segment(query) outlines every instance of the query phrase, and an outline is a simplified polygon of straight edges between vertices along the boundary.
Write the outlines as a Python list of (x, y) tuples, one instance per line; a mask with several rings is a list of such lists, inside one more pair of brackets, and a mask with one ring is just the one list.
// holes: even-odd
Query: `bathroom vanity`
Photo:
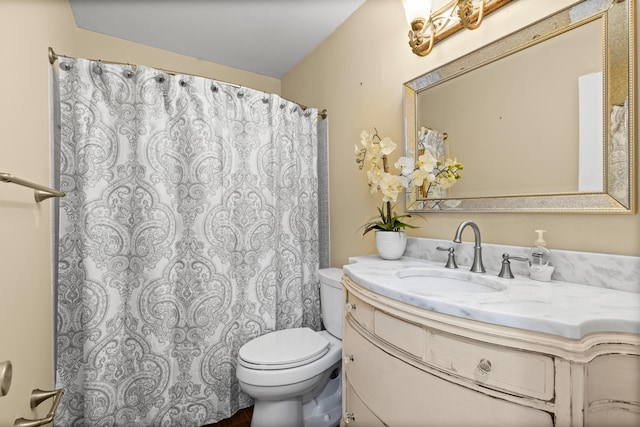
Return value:
[[(471, 273), (463, 267), (454, 271), (446, 269), (439, 263), (411, 258), (388, 262), (373, 256), (352, 258), (353, 263), (344, 267), (343, 380), (343, 424), (359, 426), (632, 426), (640, 425), (640, 294), (556, 281), (546, 283), (533, 281), (526, 277), (503, 279), (490, 274)], [(431, 291), (428, 281), (437, 277), (465, 281), (490, 288), (446, 292), (436, 287)]]

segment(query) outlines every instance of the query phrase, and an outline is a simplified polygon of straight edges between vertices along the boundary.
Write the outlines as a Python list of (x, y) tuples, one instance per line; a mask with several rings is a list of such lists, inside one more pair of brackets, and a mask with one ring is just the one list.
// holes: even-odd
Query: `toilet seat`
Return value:
[(240, 364), (250, 369), (273, 370), (292, 368), (308, 364), (322, 357), (329, 351), (330, 343), (325, 337), (307, 327), (287, 329), (268, 333), (248, 342), (240, 348), (238, 358)]

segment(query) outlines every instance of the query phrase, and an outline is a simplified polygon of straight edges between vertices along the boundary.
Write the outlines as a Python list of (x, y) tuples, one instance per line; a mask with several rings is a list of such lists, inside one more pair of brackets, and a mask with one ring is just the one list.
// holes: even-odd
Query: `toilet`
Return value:
[(309, 328), (296, 328), (281, 330), (265, 334), (246, 343), (239, 350), (236, 373), (241, 389), (255, 400), (251, 427), (334, 427), (340, 424), (342, 391), (341, 387), (342, 329), (342, 269), (336, 268), (319, 269), (322, 319), (326, 330), (314, 331)]

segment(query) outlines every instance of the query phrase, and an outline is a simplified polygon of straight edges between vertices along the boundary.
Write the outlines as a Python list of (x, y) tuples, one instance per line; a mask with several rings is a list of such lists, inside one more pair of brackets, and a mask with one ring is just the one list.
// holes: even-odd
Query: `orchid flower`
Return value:
[(394, 174), (388, 173), (386, 159), (396, 149), (397, 145), (390, 137), (380, 138), (376, 130), (373, 135), (363, 129), (360, 135), (360, 146), (354, 144), (354, 151), (359, 168), (363, 169), (364, 163), (368, 163), (367, 178), (371, 194), (382, 193), (383, 203), (383, 208), (379, 208), (380, 218), (376, 221), (371, 221), (364, 225), (364, 234), (372, 230), (398, 231), (404, 228), (416, 228), (400, 220), (411, 215), (397, 215), (392, 212), (391, 204), (396, 202), (400, 193), (405, 189), (418, 188), (423, 188), (424, 194), (440, 194), (436, 189), (444, 190), (454, 185), (457, 180), (461, 178), (459, 171), (463, 169), (463, 165), (454, 160), (448, 158), (443, 162), (437, 159), (427, 146), (424, 151), (415, 162), (412, 157), (400, 157), (393, 166), (401, 173)]

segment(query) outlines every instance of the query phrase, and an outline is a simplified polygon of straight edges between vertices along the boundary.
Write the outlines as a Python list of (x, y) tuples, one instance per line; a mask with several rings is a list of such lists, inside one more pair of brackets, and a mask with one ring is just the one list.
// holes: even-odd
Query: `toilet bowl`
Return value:
[(320, 269), (321, 306), (325, 330), (315, 331), (309, 328), (293, 328), (268, 333), (248, 342), (240, 348), (237, 362), (236, 373), (241, 389), (255, 400), (251, 427), (334, 427), (338, 425), (341, 415), (341, 366), (342, 344), (341, 340), (342, 324), (341, 318), (342, 268)]

